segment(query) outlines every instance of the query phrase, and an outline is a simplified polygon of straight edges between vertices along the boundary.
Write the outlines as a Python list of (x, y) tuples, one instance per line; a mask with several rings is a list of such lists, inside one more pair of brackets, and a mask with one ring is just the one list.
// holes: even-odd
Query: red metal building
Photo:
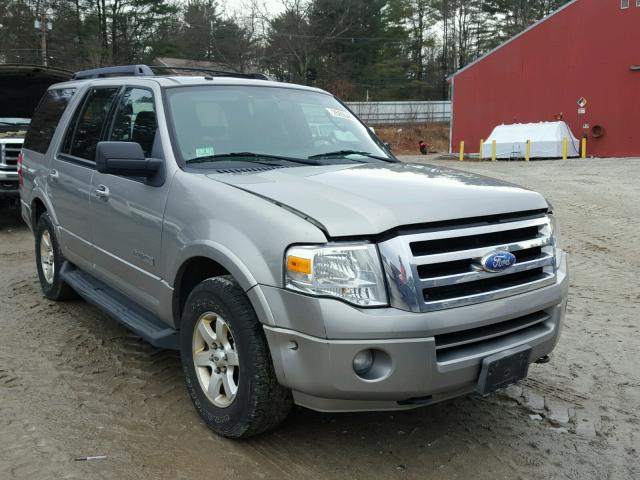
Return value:
[(451, 146), (453, 152), (459, 152), (460, 140), (465, 142), (467, 152), (478, 152), (480, 140), (488, 137), (494, 127), (501, 124), (553, 121), (560, 113), (578, 139), (587, 134), (589, 155), (607, 157), (640, 156), (640, 0), (574, 0), (556, 12), (455, 74), (451, 80), (453, 107)]

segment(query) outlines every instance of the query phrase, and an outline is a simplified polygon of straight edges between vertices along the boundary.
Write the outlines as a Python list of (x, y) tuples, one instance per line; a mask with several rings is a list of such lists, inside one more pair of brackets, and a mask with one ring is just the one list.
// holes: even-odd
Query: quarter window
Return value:
[(85, 102), (76, 115), (76, 117), (68, 129), (63, 148), (63, 152), (80, 158), (94, 162), (97, 144), (101, 139), (103, 134), (103, 130), (113, 102), (119, 89), (115, 87), (111, 88), (96, 88), (91, 90), (87, 95)]
[(150, 158), (157, 129), (157, 122), (152, 91), (139, 88), (128, 88), (125, 92), (119, 104), (115, 117), (109, 140), (115, 141), (132, 142), (136, 142), (141, 145), (146, 156)]
[(41, 100), (32, 118), (29, 130), (26, 136), (23, 148), (44, 154), (47, 150), (60, 120), (68, 104), (75, 93), (75, 89), (71, 88), (65, 89), (56, 89), (47, 91)]

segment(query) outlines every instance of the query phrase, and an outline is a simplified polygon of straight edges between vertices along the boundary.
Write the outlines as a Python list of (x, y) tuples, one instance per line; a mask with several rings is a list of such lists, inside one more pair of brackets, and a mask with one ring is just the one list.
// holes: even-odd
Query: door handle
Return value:
[(108, 188), (104, 185), (99, 185), (96, 190), (95, 192), (97, 197), (104, 200), (108, 200), (109, 196), (110, 193)]
[(59, 179), (60, 176), (58, 171), (54, 169), (52, 170), (51, 170), (49, 174), (49, 178), (54, 181)]

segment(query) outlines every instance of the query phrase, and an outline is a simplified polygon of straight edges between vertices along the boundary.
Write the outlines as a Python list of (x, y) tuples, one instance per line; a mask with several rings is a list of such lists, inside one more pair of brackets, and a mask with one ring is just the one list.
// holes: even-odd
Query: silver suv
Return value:
[(334, 96), (318, 89), (273, 82), (262, 76), (210, 72), (203, 76), (159, 76), (143, 65), (79, 72), (72, 81), (52, 86), (39, 105), (25, 142), (20, 170), (22, 215), (34, 232), (38, 275), (46, 297), (56, 300), (79, 294), (158, 347), (179, 349), (190, 398), (206, 423), (220, 435), (236, 438), (258, 434), (280, 424), (294, 404), (325, 412), (410, 409), (472, 392), (486, 395), (525, 378), (530, 363), (545, 358), (556, 345), (566, 308), (568, 288), (566, 256), (557, 246), (554, 214), (542, 195), (507, 183), (454, 170), (399, 162), (380, 140)]

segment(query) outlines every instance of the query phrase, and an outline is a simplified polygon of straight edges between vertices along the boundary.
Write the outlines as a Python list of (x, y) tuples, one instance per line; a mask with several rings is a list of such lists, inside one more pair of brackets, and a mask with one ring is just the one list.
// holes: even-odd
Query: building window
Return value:
[(621, 9), (625, 9), (629, 8), (629, 4), (630, 4), (629, 0), (621, 0)]
[(636, 0), (636, 7), (640, 7), (640, 0)]

